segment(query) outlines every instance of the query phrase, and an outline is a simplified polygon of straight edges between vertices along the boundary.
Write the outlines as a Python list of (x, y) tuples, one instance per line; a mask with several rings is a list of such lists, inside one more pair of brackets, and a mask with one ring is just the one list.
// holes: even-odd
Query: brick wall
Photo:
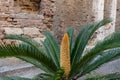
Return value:
[(118, 5), (117, 6), (117, 12), (116, 25), (116, 30), (120, 30), (120, 7), (119, 3), (120, 5), (120, 0), (117, 0)]
[(0, 37), (1, 37), (5, 34), (17, 34), (26, 35), (33, 38), (41, 38), (45, 37), (40, 33), (46, 30), (50, 30), (52, 26), (54, 11), (53, 9), (54, 5), (54, 0), (42, 0), (40, 3), (40, 0), (27, 0), (27, 3), (26, 0), (1, 0), (0, 3), (0, 32), (1, 36)]
[(104, 19), (102, 18), (111, 17), (113, 20), (113, 22), (107, 26), (102, 27), (102, 28), (97, 31), (96, 32), (95, 36), (93, 36), (91, 41), (90, 44), (94, 45), (97, 41), (102, 39), (107, 35), (115, 31), (114, 28), (115, 30), (115, 25), (114, 25), (116, 18), (116, 0), (88, 0), (90, 1), (84, 0), (74, 0), (76, 1), (70, 0), (57, 0), (56, 3), (56, 7), (57, 5), (56, 11), (54, 25), (54, 30), (55, 36), (56, 36), (58, 40), (63, 39), (60, 37), (64, 35), (63, 34), (67, 29), (68, 27), (73, 26), (74, 26), (75, 30), (75, 34), (76, 33), (80, 30), (79, 29), (83, 27), (83, 25), (88, 24), (92, 22), (94, 22)]
[[(0, 43), (13, 43), (17, 41), (4, 40), (2, 39), (5, 34), (16, 34), (25, 35), (30, 37), (34, 39), (39, 42), (40, 42), (41, 38), (42, 40), (44, 39), (44, 35), (41, 33), (46, 30), (51, 30), (53, 21), (54, 9), (55, 11), (54, 4), (54, 0), (0, 0)], [(36, 68), (32, 65), (30, 64), (28, 64), (18, 59), (14, 58), (7, 58), (5, 59), (0, 59), (0, 76), (16, 76), (28, 77), (32, 77), (37, 74), (41, 72), (42, 71)]]

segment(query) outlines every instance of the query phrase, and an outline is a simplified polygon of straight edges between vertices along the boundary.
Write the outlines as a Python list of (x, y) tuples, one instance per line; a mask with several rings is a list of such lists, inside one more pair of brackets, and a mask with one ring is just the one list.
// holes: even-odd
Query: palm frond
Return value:
[(114, 59), (119, 59), (116, 57), (120, 57), (120, 48), (116, 48), (108, 50), (104, 52), (99, 53), (102, 55), (99, 55), (94, 58), (90, 61), (88, 62), (90, 63), (86, 64), (86, 68), (85, 66), (84, 69), (82, 73), (82, 75), (83, 75), (92, 71), (96, 69), (97, 68), (98, 68), (102, 65)]
[(101, 21), (100, 22), (91, 24), (84, 27), (83, 26), (83, 30), (82, 28), (78, 35), (76, 39), (74, 47), (72, 52), (71, 63), (72, 61), (72, 66), (77, 63), (80, 59), (81, 56), (83, 52), (85, 47), (86, 47), (86, 43), (87, 44), (89, 40), (92, 36), (95, 31), (102, 26), (106, 25), (106, 24), (111, 22), (111, 20), (109, 19), (105, 19)]
[[(51, 45), (47, 39), (45, 39), (43, 43), (43, 40), (42, 43), (45, 49), (47, 55), (53, 62), (57, 64), (56, 57), (54, 54), (53, 50), (51, 46)], [(56, 64), (56, 66), (57, 66), (57, 65)]]
[(22, 60), (32, 64), (36, 67), (39, 68), (45, 72), (53, 74), (53, 73), (44, 66), (39, 62), (36, 60), (32, 58), (20, 56), (18, 57), (16, 57)]
[(49, 58), (54, 59), (53, 62), (55, 60), (53, 55), (52, 54), (52, 53), (49, 46), (48, 40), (45, 39), (44, 41), (41, 41), (42, 44), (46, 54)]
[(94, 47), (90, 50), (91, 51), (86, 54), (89, 55), (94, 54), (95, 56), (95, 52), (97, 54), (98, 53), (105, 50), (113, 48), (120, 47), (120, 38), (119, 34), (120, 36), (120, 31), (116, 31), (118, 32), (113, 32), (115, 33), (108, 35), (110, 36), (105, 37), (103, 41), (98, 42), (95, 46), (96, 47)]
[[(90, 60), (91, 62), (91, 60), (102, 52), (109, 49), (120, 47), (120, 35), (119, 37), (120, 33), (120, 32), (114, 32), (114, 33), (106, 37), (105, 38), (102, 42), (101, 40), (97, 45), (96, 43), (96, 46), (91, 49), (84, 57), (83, 55), (83, 59), (82, 57), (78, 64), (80, 64), (81, 67), (85, 67), (87, 63), (88, 64)], [(80, 67), (79, 66), (79, 68), (80, 68)]]
[(53, 75), (45, 73), (41, 73), (39, 74), (32, 79), (34, 80), (53, 80)]
[(61, 66), (59, 65), (60, 59), (60, 48), (58, 44), (55, 40), (53, 36), (52, 36), (50, 32), (47, 31), (43, 33), (46, 35), (46, 39), (49, 45), (49, 49), (51, 50), (52, 54), (54, 57), (53, 59), (56, 59), (54, 61), (57, 67), (59, 68)]
[(61, 68), (57, 70), (54, 76), (53, 80), (66, 80), (64, 74), (64, 70), (65, 69)]
[[(75, 65), (72, 67), (74, 67), (73, 70), (75, 67), (76, 71), (74, 72), (79, 71), (76, 69), (80, 69), (86, 66), (87, 63), (88, 65), (89, 61), (90, 61), (95, 57), (101, 53), (102, 52), (108, 49), (110, 49), (120, 47), (120, 35), (119, 37), (120, 33), (120, 32), (114, 32), (114, 33), (106, 37), (105, 38), (102, 42), (101, 40), (98, 44), (97, 43), (95, 47), (90, 50), (87, 54), (83, 56), (79, 62)], [(78, 64), (80, 65), (77, 65)]]
[[(57, 70), (57, 67), (55, 66), (54, 62), (49, 58), (45, 55), (45, 53), (41, 53), (34, 48), (26, 44), (20, 44), (19, 47), (20, 48), (26, 51), (26, 53), (33, 53), (34, 56), (38, 57), (38, 60), (36, 60), (42, 64), (41, 68), (44, 69), (44, 72), (46, 70), (47, 67), (51, 68), (51, 69), (53, 69), (53, 71)], [(51, 64), (49, 64), (50, 62)], [(52, 72), (52, 71), (49, 71)], [(41, 63), (41, 62), (43, 62)], [(36, 58), (35, 58), (36, 59)], [(42, 63), (43, 63), (43, 64)], [(47, 70), (48, 71), (48, 70)]]
[(61, 68), (59, 69), (55, 72), (55, 74), (42, 73), (41, 73), (37, 75), (32, 79), (37, 80), (65, 80), (63, 74), (64, 76), (64, 69)]
[(4, 39), (5, 38), (6, 39), (19, 40), (24, 42), (28, 44), (37, 49), (41, 52), (42, 52), (41, 46), (34, 40), (30, 38), (23, 35), (15, 35), (11, 34), (9, 35), (5, 35)]
[(69, 37), (70, 45), (70, 54), (72, 54), (73, 44), (74, 46), (74, 40), (73, 42), (74, 38), (74, 28), (72, 27), (70, 27), (67, 32)]
[[(38, 53), (40, 52), (38, 51), (29, 45), (23, 44), (19, 44), (21, 45), (1, 45), (0, 48), (0, 57), (21, 57), (19, 58), (26, 57), (31, 58), (38, 61), (42, 66), (46, 67), (47, 71), (50, 72), (54, 72), (56, 70), (56, 66), (55, 65), (52, 61), (51, 59), (50, 59), (42, 53)], [(42, 69), (44, 69), (43, 67)], [(49, 64), (50, 63), (52, 64)]]

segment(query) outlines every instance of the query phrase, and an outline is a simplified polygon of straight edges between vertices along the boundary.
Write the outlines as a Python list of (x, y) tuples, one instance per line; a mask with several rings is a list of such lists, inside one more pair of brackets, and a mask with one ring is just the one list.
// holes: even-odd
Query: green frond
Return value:
[(4, 39), (5, 37), (5, 39), (18, 40), (22, 41), (32, 46), (37, 49), (41, 52), (42, 52), (41, 46), (38, 44), (40, 43), (38, 43), (34, 40), (31, 38), (27, 37), (23, 35), (15, 35), (9, 34), (11, 35), (5, 35)]
[(34, 80), (54, 80), (53, 77), (53, 75), (45, 73), (41, 73), (39, 74), (32, 79)]
[(70, 27), (67, 32), (69, 37), (70, 45), (70, 54), (72, 54), (73, 44), (74, 46), (74, 40), (73, 42), (74, 38), (74, 28), (72, 27)]
[[(90, 60), (91, 62), (91, 60), (102, 52), (109, 49), (120, 47), (120, 35), (119, 37), (120, 33), (120, 32), (114, 32), (114, 33), (106, 37), (105, 38), (104, 40), (99, 42), (100, 43), (97, 43), (95, 47), (93, 47), (84, 57), (83, 55), (83, 59), (82, 57), (78, 64), (82, 64), (79, 66), (84, 67), (87, 66), (85, 65), (89, 63)], [(81, 67), (79, 67), (79, 68), (80, 68)]]
[(31, 80), (33, 79), (19, 77), (0, 77), (0, 80)]
[(44, 41), (41, 41), (44, 48), (46, 54), (49, 58), (53, 59), (53, 62), (55, 60), (53, 55), (52, 54), (52, 53), (49, 46), (48, 40), (45, 39)]
[[(41, 53), (34, 48), (33, 48), (30, 46), (26, 44), (20, 44), (19, 47), (20, 48), (27, 51), (25, 52), (28, 53), (33, 53), (34, 56), (38, 57), (38, 60), (37, 61), (41, 63), (42, 65), (42, 67), (41, 68), (45, 70), (43, 71), (45, 71), (47, 67), (53, 70), (53, 71), (57, 70), (57, 68), (52, 60), (45, 55), (47, 53)], [(50, 72), (52, 72), (51, 70)], [(35, 59), (36, 59), (36, 58), (35, 57)], [(42, 63), (43, 63), (44, 64), (42, 64)], [(47, 71), (48, 71), (48, 70), (47, 69)]]
[(57, 70), (53, 78), (53, 80), (66, 80), (64, 74), (64, 70), (65, 69), (61, 68)]
[(94, 58), (90, 61), (88, 62), (90, 63), (86, 64), (86, 67), (84, 67), (82, 74), (83, 75), (88, 73), (98, 68), (102, 65), (114, 59), (118, 59), (119, 56), (120, 58), (120, 48), (116, 48), (108, 50), (104, 52), (99, 53), (102, 55), (99, 55)]
[(65, 80), (63, 74), (64, 76), (64, 70), (60, 68), (61, 69), (58, 69), (55, 73), (55, 74), (42, 73), (39, 74), (32, 79), (37, 80)]
[[(47, 70), (47, 72), (51, 72), (51, 73), (55, 71), (56, 70), (56, 66), (55, 65), (52, 61), (52, 60), (48, 58), (48, 57), (43, 54), (45, 53), (40, 53), (39, 51), (29, 45), (25, 44), (22, 44), (18, 45), (1, 45), (0, 48), (0, 57), (20, 57), (22, 60), (22, 58), (27, 59), (25, 58), (23, 57), (27, 57), (35, 60), (39, 62), (42, 66), (40, 66), (40, 67), (44, 66)], [(32, 62), (30, 61), (29, 61), (30, 63)], [(25, 60), (27, 61), (29, 60)], [(43, 67), (42, 69), (44, 69)], [(52, 64), (49, 64), (50, 63)]]
[(101, 21), (100, 22), (91, 24), (83, 27), (80, 31), (76, 39), (75, 43), (72, 53), (71, 57), (72, 55), (71, 60), (72, 66), (78, 62), (79, 61), (82, 54), (84, 50), (84, 49), (86, 46), (89, 40), (92, 36), (95, 31), (102, 26), (103, 26), (111, 22), (111, 20), (109, 19), (105, 19)]
[[(47, 41), (48, 46), (49, 45), (48, 49), (52, 52), (49, 52), (53, 54), (50, 56), (54, 56), (54, 58), (52, 57), (54, 60), (54, 62), (59, 69), (60, 65), (59, 66), (60, 59), (60, 48), (58, 44), (55, 40), (53, 36), (52, 36), (50, 32), (47, 31), (45, 32), (44, 33), (46, 37), (46, 40), (44, 41)], [(46, 44), (46, 43), (45, 42), (45, 44)]]
[[(55, 64), (56, 62), (56, 56), (54, 54), (52, 47), (49, 45), (51, 45), (47, 39), (46, 38), (43, 42), (42, 40), (42, 43), (45, 49), (46, 54)], [(57, 65), (56, 64), (56, 66), (57, 66)], [(58, 66), (58, 68), (59, 68), (59, 67)]]
[(119, 32), (115, 32), (104, 38), (105, 39), (101, 41), (96, 44), (95, 47), (90, 50), (90, 53), (89, 51), (87, 55), (92, 55), (90, 54), (96, 55), (93, 53), (97, 53), (96, 54), (104, 50), (110, 49), (113, 48), (120, 47), (120, 30)]
[(16, 58), (18, 58), (29, 63), (33, 64), (34, 66), (39, 68), (45, 72), (53, 74), (53, 73), (44, 66), (39, 62), (36, 60), (32, 58), (20, 56), (18, 57)]
[[(119, 37), (120, 33), (120, 32), (114, 32), (114, 33), (106, 37), (105, 38), (102, 42), (101, 40), (97, 45), (96, 43), (96, 46), (91, 49), (87, 54), (83, 56), (79, 62), (75, 65), (73, 67), (73, 71), (71, 72), (78, 72), (77, 68), (78, 69), (80, 69), (84, 70), (82, 68), (87, 66), (85, 65), (89, 63), (89, 61), (90, 61), (98, 55), (102, 54), (100, 53), (102, 52), (109, 49), (120, 47), (120, 35)], [(75, 67), (76, 70), (74, 70)]]

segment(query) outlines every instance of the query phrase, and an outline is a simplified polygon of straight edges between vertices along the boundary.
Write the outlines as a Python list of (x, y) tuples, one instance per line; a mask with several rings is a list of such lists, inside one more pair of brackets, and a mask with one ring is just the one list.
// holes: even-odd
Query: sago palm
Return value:
[[(101, 65), (110, 61), (116, 59), (120, 56), (120, 32), (115, 32), (112, 34), (106, 37), (105, 38), (105, 39), (97, 43), (92, 49), (85, 53), (84, 50), (87, 45), (88, 42), (92, 36), (95, 31), (102, 26), (103, 26), (111, 22), (111, 20), (107, 19), (105, 19), (105, 20), (84, 26), (79, 32), (75, 40), (74, 37), (74, 30), (73, 28), (69, 28), (67, 32), (64, 36), (62, 40), (61, 46), (59, 46), (59, 45), (54, 38), (48, 31), (44, 32), (46, 39), (43, 41), (41, 41), (43, 45), (43, 47), (42, 47), (35, 41), (27, 37), (19, 35), (7, 35), (6, 34), (5, 39), (19, 40), (23, 42), (19, 44), (1, 45), (0, 48), (0, 57), (16, 57), (27, 62), (32, 64), (44, 71), (44, 73), (39, 74), (32, 79), (33, 80), (76, 80), (84, 75), (85, 75), (96, 69), (101, 66)], [(12, 80), (32, 80), (30, 79), (22, 78), (18, 77), (11, 77), (13, 78)], [(3, 79), (10, 80), (11, 80), (11, 79), (7, 77)]]

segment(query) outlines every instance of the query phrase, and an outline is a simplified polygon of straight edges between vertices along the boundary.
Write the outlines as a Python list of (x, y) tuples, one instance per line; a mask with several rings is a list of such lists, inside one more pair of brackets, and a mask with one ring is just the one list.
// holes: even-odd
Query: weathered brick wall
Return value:
[(39, 11), (40, 6), (39, 5), (41, 1), (42, 0), (14, 0), (15, 4), (14, 3), (15, 8), (14, 6), (15, 11), (19, 12), (32, 13), (38, 13)]
[(68, 27), (72, 27), (71, 26), (75, 28), (75, 33), (77, 33), (82, 26), (88, 23), (95, 21), (96, 16), (95, 18), (94, 14), (93, 5), (93, 0), (88, 0), (90, 1), (84, 0), (74, 0), (76, 1), (72, 0), (57, 0), (56, 3), (56, 11), (54, 21), (54, 29), (55, 35), (58, 40), (61, 40), (61, 36), (62, 37), (64, 32), (66, 31)]
[[(53, 19), (52, 18), (54, 14), (54, 0), (41, 0), (41, 1), (41, 2), (40, 1), (40, 0), (35, 0), (30, 1), (32, 0), (27, 0), (27, 3), (26, 0), (1, 0), (0, 3), (0, 31), (1, 29), (0, 33), (2, 34), (0, 37), (1, 37), (5, 34), (17, 34), (26, 35), (33, 38), (38, 39), (38, 37), (41, 38), (45, 37), (41, 34), (41, 33), (46, 30), (50, 30), (52, 26)], [(37, 9), (34, 8), (36, 7)], [(39, 2), (40, 2), (40, 3), (37, 3)]]
[(76, 1), (70, 0), (57, 0), (56, 3), (57, 9), (56, 7), (56, 12), (54, 20), (54, 32), (57, 39), (60, 40), (63, 35), (63, 34), (67, 29), (68, 27), (73, 26), (74, 26), (75, 30), (75, 34), (76, 33), (80, 30), (79, 29), (83, 27), (83, 25), (88, 24), (92, 22), (100, 21), (101, 20), (105, 17), (105, 18), (108, 17), (106, 18), (110, 17), (113, 18), (113, 23), (110, 24), (110, 25), (102, 27), (102, 28), (97, 31), (96, 30), (96, 35), (92, 37), (92, 39), (90, 43), (90, 44), (94, 45), (97, 41), (102, 39), (107, 35), (113, 32), (114, 32), (115, 25), (114, 25), (116, 18), (116, 0), (88, 0), (90, 1), (84, 0), (74, 0)]
[(118, 5), (117, 6), (117, 12), (116, 25), (116, 30), (120, 30), (120, 7), (119, 3), (120, 5), (120, 0), (117, 0)]
[(43, 14), (44, 18), (43, 23), (51, 30), (52, 30), (53, 24), (53, 16), (54, 18), (56, 8), (55, 7), (55, 1), (57, 0), (41, 0), (40, 9), (40, 14)]
[[(14, 43), (15, 41), (4, 40), (2, 39), (5, 34), (14, 34), (25, 35), (30, 37), (34, 39), (39, 42), (40, 42), (40, 39), (44, 40), (44, 35), (41, 33), (46, 30), (51, 30), (53, 20), (54, 10), (55, 10), (54, 5), (54, 0), (4, 0), (0, 0), (0, 43)], [(40, 72), (42, 72), (41, 71), (33, 66), (15, 58), (9, 58), (5, 59), (0, 59), (0, 76), (15, 76), (32, 77)], [(35, 2), (37, 1), (37, 3)], [(41, 3), (38, 3), (39, 2)]]

